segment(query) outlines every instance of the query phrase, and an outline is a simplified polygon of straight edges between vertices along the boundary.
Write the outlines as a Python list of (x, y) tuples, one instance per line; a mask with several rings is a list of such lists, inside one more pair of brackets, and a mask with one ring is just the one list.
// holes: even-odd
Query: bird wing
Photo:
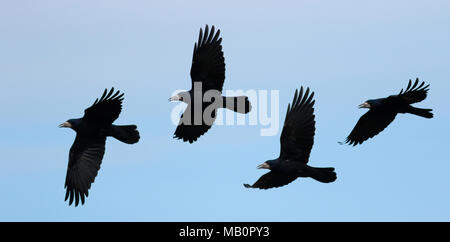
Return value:
[(397, 96), (403, 100), (408, 104), (416, 103), (424, 100), (427, 96), (427, 95), (429, 84), (425, 86), (425, 82), (422, 81), (422, 82), (418, 87), (419, 81), (418, 77), (412, 85), (412, 82), (410, 78), (407, 88), (403, 92), (403, 88)]
[(102, 138), (88, 138), (77, 135), (69, 153), (69, 160), (65, 183), (66, 192), (65, 199), (66, 201), (70, 195), (69, 205), (71, 205), (75, 198), (75, 207), (79, 204), (80, 198), (83, 205), (85, 200), (88, 195), (88, 191), (94, 181), (100, 167), (105, 150), (105, 145), (106, 137)]
[(194, 82), (202, 82), (202, 90), (206, 91), (212, 89), (222, 91), (222, 89), (225, 77), (225, 63), (221, 44), (222, 38), (219, 38), (220, 30), (215, 33), (213, 25), (210, 32), (207, 24), (205, 28), (205, 33), (200, 29), (198, 42), (195, 44), (193, 54), (192, 64), (190, 73), (192, 81), (192, 89), (194, 89)]
[(298, 176), (291, 176), (286, 174), (278, 173), (271, 171), (270, 171), (259, 178), (253, 185), (245, 184), (243, 185), (247, 188), (253, 188), (266, 189), (280, 187), (288, 184), (295, 180)]
[(373, 137), (378, 134), (386, 128), (395, 118), (397, 113), (393, 111), (387, 111), (372, 109), (367, 112), (360, 118), (348, 137), (347, 137), (345, 142), (349, 144), (354, 146), (358, 144), (361, 144), (368, 139)]
[(280, 156), (281, 159), (286, 159), (308, 163), (310, 152), (314, 142), (315, 129), (314, 110), (313, 106), (315, 102), (313, 99), (314, 93), (313, 91), (310, 96), (308, 87), (303, 96), (303, 87), (300, 88), (300, 93), (296, 90), (292, 104), (289, 103), (280, 140), (281, 147)]
[[(206, 103), (203, 103), (203, 110), (197, 110), (202, 112), (197, 114), (192, 105), (188, 105), (185, 111), (182, 115), (179, 122), (174, 134), (173, 138), (183, 139), (184, 142), (189, 141), (187, 142), (192, 143), (198, 139), (202, 135), (208, 131), (211, 128), (212, 124), (216, 117), (216, 109), (211, 114), (212, 123), (206, 123), (206, 121), (203, 117), (203, 111), (205, 108)], [(201, 123), (196, 124), (195, 119), (196, 114), (201, 118)]]
[(83, 119), (87, 121), (94, 121), (103, 124), (111, 124), (118, 118), (122, 108), (123, 94), (124, 93), (120, 94), (120, 90), (114, 93), (114, 87), (108, 93), (106, 88), (100, 99), (97, 98), (93, 105), (86, 109)]

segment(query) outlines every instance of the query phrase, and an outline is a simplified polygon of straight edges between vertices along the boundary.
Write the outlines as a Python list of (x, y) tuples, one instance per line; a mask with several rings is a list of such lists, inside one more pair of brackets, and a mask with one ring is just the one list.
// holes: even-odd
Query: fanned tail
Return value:
[(129, 144), (133, 144), (138, 142), (140, 138), (139, 132), (137, 130), (137, 126), (135, 125), (112, 125), (110, 133), (111, 136), (125, 143)]

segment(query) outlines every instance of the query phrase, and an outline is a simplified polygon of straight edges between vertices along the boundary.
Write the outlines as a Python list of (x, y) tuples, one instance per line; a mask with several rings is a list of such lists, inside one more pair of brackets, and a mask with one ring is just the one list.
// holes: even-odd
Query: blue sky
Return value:
[[(448, 221), (450, 217), (448, 141), (450, 120), (448, 89), (450, 2), (443, 1), (180, 1), (34, 1), (0, 1), (0, 80), (1, 85), (0, 154), (0, 221)], [(171, 110), (177, 105), (166, 101), (175, 89), (190, 89), (189, 73), (193, 47), (199, 31), (206, 23), (220, 28), (227, 69), (224, 89), (280, 90), (280, 124), (287, 105), (292, 99), (295, 88), (307, 85), (316, 92), (316, 134), (310, 164), (314, 166), (335, 166), (338, 176), (337, 182), (324, 185), (310, 179), (299, 179), (287, 186), (266, 191), (244, 189), (242, 184), (255, 182), (264, 172), (256, 169), (257, 165), (279, 155), (279, 136), (260, 137), (260, 126), (214, 126), (193, 145), (172, 138), (175, 128), (170, 119)], [(70, 118), (80, 117), (104, 89), (112, 86), (125, 92), (124, 108), (116, 124), (137, 124), (142, 140), (134, 146), (108, 139), (102, 167), (84, 206), (70, 207), (64, 201), (64, 184), (69, 150), (75, 136), (74, 131), (56, 128), (58, 124)], [(416, 77), (431, 84), (428, 98), (415, 106), (434, 109), (435, 118), (429, 120), (410, 115), (401, 115), (380, 135), (358, 147), (340, 146), (336, 142), (344, 140), (364, 110), (357, 109), (357, 105), (370, 98), (377, 98), (397, 93)]]

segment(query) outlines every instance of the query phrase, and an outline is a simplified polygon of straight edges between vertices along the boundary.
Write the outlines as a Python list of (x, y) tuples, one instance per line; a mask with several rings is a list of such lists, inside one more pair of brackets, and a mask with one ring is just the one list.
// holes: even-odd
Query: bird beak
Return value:
[(371, 106), (369, 103), (365, 102), (364, 103), (359, 105), (358, 108), (370, 108)]
[(59, 128), (63, 128), (63, 127), (67, 128), (71, 128), (73, 126), (68, 122), (67, 121), (59, 125)]
[(175, 101), (179, 101), (180, 99), (181, 98), (177, 95), (174, 96), (168, 99), (169, 102)]
[(257, 166), (257, 169), (268, 169), (271, 167), (265, 162)]

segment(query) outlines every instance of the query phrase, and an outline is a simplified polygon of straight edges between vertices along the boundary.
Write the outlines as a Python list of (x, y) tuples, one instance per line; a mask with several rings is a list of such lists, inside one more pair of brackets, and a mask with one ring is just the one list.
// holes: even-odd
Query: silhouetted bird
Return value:
[(191, 91), (185, 92), (181, 92), (169, 99), (169, 101), (181, 101), (189, 104), (182, 116), (174, 134), (174, 138), (182, 139), (191, 143), (210, 129), (216, 117), (216, 112), (218, 108), (226, 108), (239, 113), (248, 113), (252, 108), (247, 96), (231, 97), (223, 97), (221, 94), (225, 77), (225, 65), (221, 42), (223, 38), (219, 38), (220, 30), (215, 33), (214, 26), (210, 30), (206, 24), (204, 35), (201, 28), (198, 40), (194, 47), (192, 63), (190, 72), (192, 83)]
[(411, 104), (419, 102), (426, 99), (429, 85), (424, 86), (424, 81), (418, 87), (419, 79), (417, 78), (414, 83), (410, 80), (404, 92), (403, 88), (398, 95), (392, 95), (386, 98), (374, 99), (368, 100), (359, 106), (359, 108), (369, 108), (369, 111), (364, 114), (359, 120), (347, 138), (345, 142), (354, 146), (358, 144), (361, 144), (368, 139), (373, 137), (385, 129), (395, 118), (398, 113), (411, 113), (426, 118), (432, 118), (433, 114), (431, 113), (432, 109), (426, 109), (416, 108), (410, 105)]
[(71, 205), (75, 198), (75, 206), (78, 206), (80, 200), (83, 205), (88, 194), (88, 191), (94, 181), (100, 167), (105, 150), (105, 142), (107, 137), (111, 136), (127, 144), (133, 144), (138, 142), (140, 138), (136, 125), (130, 125), (120, 126), (111, 124), (118, 118), (122, 108), (123, 93), (119, 95), (119, 90), (115, 94), (112, 87), (109, 93), (105, 90), (101, 98), (96, 100), (92, 106), (86, 109), (83, 117), (78, 119), (70, 119), (59, 126), (73, 129), (76, 133), (76, 138), (70, 150), (65, 185), (66, 190), (65, 201), (70, 197), (69, 205)]
[(290, 183), (299, 177), (310, 177), (320, 182), (327, 183), (335, 181), (337, 177), (334, 168), (318, 168), (307, 165), (312, 147), (314, 142), (315, 128), (315, 117), (313, 108), (315, 101), (313, 100), (314, 92), (309, 95), (309, 87), (303, 95), (303, 86), (299, 95), (297, 89), (292, 102), (292, 108), (289, 103), (286, 115), (283, 128), (280, 139), (281, 150), (278, 158), (273, 160), (268, 160), (256, 168), (270, 169), (271, 171), (262, 176), (252, 185), (244, 184), (246, 188), (255, 188), (266, 189), (283, 186)]

